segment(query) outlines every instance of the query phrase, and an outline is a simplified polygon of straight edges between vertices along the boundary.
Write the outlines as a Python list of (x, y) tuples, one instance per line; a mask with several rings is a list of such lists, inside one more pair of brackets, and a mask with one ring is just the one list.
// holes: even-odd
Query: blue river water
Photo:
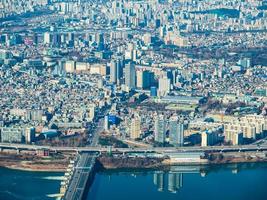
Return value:
[[(168, 171), (137, 170), (123, 171), (104, 171), (97, 173), (88, 193), (87, 200), (179, 200), (199, 200), (203, 199), (220, 200), (267, 200), (267, 191), (266, 187), (267, 181), (267, 163), (250, 164), (238, 164), (214, 166), (202, 167), (204, 166), (174, 166)], [(50, 172), (46, 173), (40, 172), (29, 172), (0, 168), (0, 200), (45, 200), (54, 199), (50, 195), (59, 193), (60, 183), (63, 173), (58, 173)]]
[(202, 199), (221, 200), (267, 200), (267, 164), (242, 164), (240, 165), (233, 165), (215, 166), (206, 168), (198, 167), (174, 167), (168, 172), (157, 171), (121, 172), (115, 171), (98, 173), (90, 190), (88, 196), (87, 200), (171, 200), (198, 200)]
[(50, 198), (49, 195), (54, 194), (58, 194), (60, 189), (60, 179), (64, 175), (63, 173), (47, 172), (33, 172), (16, 170), (12, 170), (4, 168), (0, 168), (0, 200), (50, 200), (56, 198)]

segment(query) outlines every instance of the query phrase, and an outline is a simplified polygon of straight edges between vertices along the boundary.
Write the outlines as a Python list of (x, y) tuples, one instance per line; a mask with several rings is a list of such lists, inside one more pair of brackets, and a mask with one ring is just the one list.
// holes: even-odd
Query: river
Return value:
[(60, 189), (60, 180), (64, 174), (63, 173), (47, 172), (32, 172), (28, 171), (12, 170), (4, 168), (0, 168), (0, 200), (50, 200), (56, 198), (50, 198), (49, 195), (58, 194)]
[[(125, 171), (111, 170), (104, 171), (97, 173), (88, 194), (88, 200), (146, 200), (150, 199), (157, 200), (194, 200), (205, 199), (228, 200), (267, 200), (267, 194), (266, 186), (267, 180), (267, 163), (252, 163), (248, 164), (241, 164), (221, 165), (204, 167), (202, 166), (173, 166), (170, 171), (134, 170)], [(55, 194), (59, 193), (60, 181), (62, 177), (63, 173), (45, 172), (33, 172), (13, 170), (0, 168), (0, 200), (44, 200), (55, 199), (48, 196), (51, 194)]]
[(102, 172), (97, 174), (88, 195), (88, 200), (172, 200), (198, 200), (202, 199), (231, 200), (267, 200), (267, 191), (266, 187), (267, 179), (267, 163), (262, 164), (244, 164), (203, 167), (173, 167), (170, 172), (154, 171), (130, 171), (126, 172), (110, 171)]

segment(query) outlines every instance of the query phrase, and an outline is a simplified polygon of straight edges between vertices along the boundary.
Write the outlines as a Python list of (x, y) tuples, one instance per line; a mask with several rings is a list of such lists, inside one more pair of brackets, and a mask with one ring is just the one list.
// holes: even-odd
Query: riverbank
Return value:
[[(97, 158), (97, 168), (100, 169), (163, 169), (167, 169), (173, 165), (218, 165), (223, 164), (244, 163), (248, 163), (267, 162), (267, 152), (252, 152), (248, 153), (242, 152), (237, 152), (233, 153), (211, 153), (209, 154), (198, 162), (173, 162), (170, 158), (166, 157), (162, 158), (148, 158), (136, 157), (114, 156), (107, 155), (103, 154)], [(46, 157), (42, 157), (31, 154), (19, 154), (7, 152), (0, 152), (0, 167), (3, 167), (12, 169), (28, 171), (51, 172), (65, 172), (69, 163), (69, 159), (73, 159), (73, 155), (57, 154)]]
[(7, 153), (1, 152), (0, 155), (0, 167), (1, 167), (18, 170), (28, 171), (49, 172), (62, 172), (66, 171), (68, 163), (69, 163), (69, 156), (63, 155), (52, 156), (46, 157), (41, 157), (29, 154), (21, 154)]
[(213, 153), (206, 155), (206, 157), (196, 162), (192, 162), (182, 161), (176, 162), (167, 157), (165, 158), (156, 158), (124, 157), (122, 156), (114, 157), (103, 155), (97, 158), (98, 163), (100, 169), (154, 169), (167, 169), (171, 166), (176, 165), (218, 165), (225, 164), (246, 163), (250, 163), (267, 162), (267, 152), (252, 152), (248, 153), (244, 152), (236, 152), (234, 153)]
[(267, 152), (252, 152), (246, 153), (248, 152), (237, 152), (233, 153), (213, 153), (208, 155), (209, 164), (218, 164), (216, 165), (225, 164), (230, 164), (237, 163), (235, 164), (242, 163), (252, 163), (263, 162), (267, 162)]

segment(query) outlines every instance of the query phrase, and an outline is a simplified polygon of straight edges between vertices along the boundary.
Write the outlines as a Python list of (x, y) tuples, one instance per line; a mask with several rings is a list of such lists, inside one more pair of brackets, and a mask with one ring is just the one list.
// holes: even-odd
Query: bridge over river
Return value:
[(70, 200), (80, 200), (86, 198), (86, 190), (88, 187), (94, 176), (94, 168), (96, 159), (96, 155), (94, 153), (93, 155), (86, 153), (82, 153), (84, 154), (81, 154), (76, 165), (73, 170), (73, 175), (72, 175), (70, 180), (66, 191), (63, 198), (61, 199)]

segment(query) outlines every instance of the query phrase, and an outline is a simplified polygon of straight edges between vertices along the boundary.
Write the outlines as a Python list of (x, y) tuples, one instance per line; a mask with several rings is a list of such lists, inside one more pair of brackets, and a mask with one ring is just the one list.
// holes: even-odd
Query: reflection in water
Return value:
[(169, 191), (175, 193), (183, 186), (183, 174), (177, 173), (169, 173), (168, 188)]
[(97, 173), (87, 199), (90, 200), (125, 200), (125, 196), (129, 200), (144, 199), (163, 200), (185, 200), (189, 199), (192, 200), (207, 199), (207, 193), (209, 199), (224, 200), (249, 200), (253, 199), (262, 200), (266, 200), (267, 193), (266, 189), (267, 171), (267, 163), (247, 163), (245, 164), (237, 164), (198, 166), (175, 166), (168, 168), (168, 172), (164, 169), (156, 171), (144, 170), (127, 170), (123, 171), (115, 170), (110, 170), (98, 173)]
[(167, 177), (168, 179), (168, 191), (175, 193), (182, 187), (183, 183), (183, 174), (181, 173), (169, 172), (167, 175), (163, 172), (155, 172), (154, 175), (154, 183), (157, 187), (160, 192), (164, 191), (165, 183)]
[[(204, 168), (200, 166), (172, 166), (169, 172), (159, 171), (154, 172), (153, 178), (153, 182), (156, 187), (157, 187), (159, 192), (168, 191), (172, 193), (177, 193), (179, 189), (183, 188), (183, 180), (184, 174), (188, 174), (197, 173), (201, 175), (201, 177), (205, 177), (208, 173), (209, 169), (208, 168)], [(237, 174), (239, 171), (238, 164), (233, 164), (228, 166), (231, 170), (233, 174)]]
[(158, 191), (163, 191), (164, 185), (164, 173), (162, 172), (156, 172), (154, 175), (154, 184), (158, 187)]

